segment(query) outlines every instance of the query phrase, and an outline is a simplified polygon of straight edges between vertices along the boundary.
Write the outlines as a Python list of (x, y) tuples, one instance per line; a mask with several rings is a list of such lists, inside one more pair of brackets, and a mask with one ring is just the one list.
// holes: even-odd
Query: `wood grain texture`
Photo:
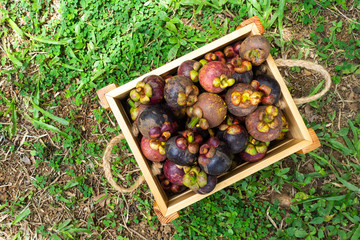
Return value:
[(164, 225), (174, 220), (179, 217), (179, 213), (177, 212), (175, 212), (170, 215), (165, 217), (160, 210), (160, 209), (157, 203), (155, 202), (154, 201), (153, 209), (161, 224)]
[(310, 135), (312, 139), (312, 144), (307, 146), (307, 147), (304, 148), (297, 152), (298, 153), (305, 154), (310, 152), (320, 147), (321, 145), (320, 141), (317, 136), (315, 132), (312, 128), (309, 128), (308, 130)]
[(259, 32), (259, 34), (264, 34), (265, 32), (265, 30), (258, 16), (256, 15), (244, 21), (237, 26), (236, 29), (237, 30), (246, 26), (252, 23), (254, 23), (256, 26)]
[(117, 88), (118, 86), (118, 84), (114, 83), (111, 84), (106, 86), (100, 89), (96, 92), (99, 98), (100, 105), (107, 110), (110, 110), (110, 107), (107, 100), (105, 96), (105, 94)]

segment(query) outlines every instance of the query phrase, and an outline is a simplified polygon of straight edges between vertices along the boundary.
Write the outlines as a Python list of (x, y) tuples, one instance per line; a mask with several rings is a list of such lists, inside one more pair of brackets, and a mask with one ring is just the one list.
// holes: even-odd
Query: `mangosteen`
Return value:
[(233, 58), (227, 63), (227, 65), (231, 71), (231, 76), (235, 81), (235, 83), (245, 83), (250, 84), (250, 83), (253, 78), (253, 74), (252, 65), (249, 61), (243, 60), (237, 55)]
[(283, 122), (282, 130), (279, 136), (280, 137), (278, 137), (274, 140), (280, 140), (284, 139), (286, 134), (289, 130), (289, 126), (288, 122), (284, 116), (283, 114), (281, 117), (281, 118)]
[(245, 116), (249, 114), (255, 110), (260, 102), (262, 95), (262, 94), (254, 89), (251, 85), (242, 83), (237, 83), (239, 84), (236, 84), (228, 90), (225, 96), (225, 101), (228, 107), (229, 111), (229, 112), (238, 117)]
[(199, 146), (202, 142), (202, 136), (194, 134), (191, 130), (186, 130), (180, 134), (172, 137), (166, 142), (165, 146), (165, 150), (167, 158), (171, 161), (177, 165), (184, 166), (188, 166), (192, 165), (196, 162), (199, 150)]
[(244, 150), (248, 142), (248, 135), (246, 130), (244, 126), (240, 125), (239, 120), (230, 116), (228, 116), (226, 120), (218, 127), (219, 130), (216, 135), (220, 140), (225, 142), (229, 148), (231, 153), (234, 154), (238, 153)]
[(261, 91), (263, 93), (263, 97), (261, 99), (261, 103), (265, 105), (272, 105), (277, 103), (280, 97), (281, 93), (281, 91), (279, 83), (273, 78), (267, 75), (260, 75), (255, 77), (251, 84), (257, 91)]
[(164, 92), (164, 97), (168, 106), (175, 112), (180, 112), (184, 116), (186, 107), (191, 106), (196, 102), (199, 94), (199, 89), (195, 86), (191, 80), (183, 75), (177, 75), (168, 79), (165, 85)]
[(235, 53), (233, 46), (226, 46), (223, 51), (224, 53), (224, 57), (225, 55), (226, 59), (230, 59), (234, 58), (237, 54), (238, 53)]
[(151, 105), (142, 111), (138, 118), (137, 122), (138, 124), (138, 128), (140, 132), (144, 137), (152, 139), (157, 139), (163, 142), (170, 138), (172, 133), (176, 132), (178, 125), (171, 113), (167, 112), (161, 105), (157, 104), (158, 105)]
[(200, 84), (204, 89), (205, 91), (213, 93), (220, 93), (226, 88), (233, 85), (235, 81), (231, 76), (231, 72), (227, 65), (224, 62), (220, 61), (211, 61), (213, 62), (209, 62), (202, 67), (199, 72), (199, 80)]
[(131, 119), (136, 123), (137, 123), (138, 117), (144, 109), (151, 105), (143, 104), (139, 103), (141, 102), (135, 102), (131, 100), (131, 98), (130, 98), (126, 100), (128, 101), (127, 102), (130, 107), (130, 111), (129, 109)]
[(208, 174), (217, 176), (229, 170), (232, 164), (232, 155), (229, 148), (228, 148), (227, 144), (221, 141), (216, 137), (211, 137), (207, 142), (200, 147), (199, 154), (198, 163), (202, 170)]
[(269, 42), (264, 36), (260, 35), (253, 35), (248, 37), (244, 40), (240, 46), (239, 53), (241, 59), (245, 60), (250, 61), (253, 65), (258, 66), (264, 62), (267, 58), (269, 56), (270, 50), (270, 44)]
[(156, 75), (151, 75), (146, 77), (141, 81), (139, 81), (136, 85), (135, 89), (131, 90), (129, 95), (132, 101), (136, 102), (140, 101), (139, 102), (143, 104), (156, 104), (162, 101), (162, 100), (164, 96), (164, 87), (165, 83), (164, 79), (160, 76)]
[(177, 75), (183, 75), (188, 78), (192, 80), (194, 82), (198, 82), (198, 72), (202, 66), (201, 62), (200, 62), (193, 60), (186, 60), (179, 66), (177, 71)]
[(206, 186), (207, 182), (207, 176), (208, 176), (203, 170), (202, 172), (199, 166), (194, 166), (187, 169), (186, 168), (185, 174), (183, 178), (183, 184), (188, 187), (192, 190), (196, 192), (199, 188)]
[(245, 125), (246, 123), (246, 128), (251, 136), (257, 140), (264, 142), (269, 142), (279, 137), (282, 131), (283, 121), (281, 117), (283, 116), (282, 112), (276, 106), (270, 105), (268, 106), (259, 106), (253, 113), (249, 114), (246, 118)]
[(204, 59), (208, 62), (215, 61), (219, 61), (224, 63), (226, 62), (224, 53), (220, 51), (215, 51), (217, 52), (212, 53), (214, 52), (210, 52), (206, 54), (205, 53)]
[(142, 153), (144, 154), (145, 158), (151, 161), (158, 162), (163, 161), (166, 159), (165, 150), (165, 143), (155, 139), (149, 139), (143, 136), (141, 140), (141, 145), (140, 143)]
[(186, 109), (186, 113), (191, 119), (188, 125), (188, 128), (192, 128), (195, 126), (200, 127), (203, 129), (213, 128), (216, 127), (222, 123), (226, 117), (227, 112), (227, 108), (226, 104), (222, 98), (219, 95), (211, 93), (205, 92), (199, 95), (198, 100), (193, 106)]
[(262, 142), (255, 139), (250, 136), (249, 139), (248, 143), (244, 151), (242, 151), (239, 155), (240, 158), (248, 162), (255, 162), (260, 160), (265, 157), (270, 142)]
[(207, 175), (207, 181), (206, 185), (202, 186), (204, 187), (199, 187), (198, 191), (197, 189), (196, 192), (196, 193), (203, 194), (207, 194), (214, 190), (215, 186), (216, 188), (217, 181), (217, 177), (212, 175)]
[(172, 183), (178, 185), (183, 185), (183, 177), (185, 173), (182, 167), (178, 167), (176, 164), (169, 160), (166, 160), (164, 164), (163, 170), (164, 172), (165, 177)]

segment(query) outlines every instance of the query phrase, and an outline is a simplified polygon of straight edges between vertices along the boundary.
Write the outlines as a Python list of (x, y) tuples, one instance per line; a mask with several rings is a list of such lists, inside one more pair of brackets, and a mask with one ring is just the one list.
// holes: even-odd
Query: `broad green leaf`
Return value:
[(54, 40), (42, 37), (33, 36), (33, 35), (26, 33), (25, 34), (25, 35), (34, 40), (40, 42), (49, 44), (60, 45), (65, 45), (71, 42), (73, 40), (71, 39), (67, 39), (59, 41)]
[(320, 224), (324, 222), (324, 218), (322, 217), (315, 217), (314, 219), (310, 221), (310, 224)]
[(360, 74), (360, 65), (350, 65), (350, 68), (349, 68), (342, 70), (342, 73), (346, 75), (347, 74)]
[(308, 235), (306, 231), (303, 229), (296, 229), (295, 232), (295, 236), (298, 238), (303, 238), (307, 236)]
[(12, 225), (14, 225), (27, 218), (27, 216), (31, 214), (31, 212), (29, 208), (27, 207), (18, 215), (17, 215), (12, 223)]
[(167, 22), (165, 26), (167, 29), (175, 33), (178, 33), (178, 31), (174, 23), (170, 22)]
[(33, 100), (31, 100), (32, 103), (34, 107), (35, 108), (39, 111), (45, 116), (64, 125), (69, 125), (69, 121), (66, 120), (62, 118), (58, 117), (47, 111), (43, 109), (36, 104), (35, 104)]
[(175, 58), (178, 51), (180, 47), (180, 44), (176, 44), (178, 45), (175, 45), (170, 49), (167, 57), (168, 61), (170, 61), (174, 59)]

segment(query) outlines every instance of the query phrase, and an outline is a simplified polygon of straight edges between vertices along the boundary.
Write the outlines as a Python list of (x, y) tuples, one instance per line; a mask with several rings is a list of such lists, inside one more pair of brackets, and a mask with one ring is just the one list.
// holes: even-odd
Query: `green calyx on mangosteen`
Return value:
[(199, 75), (199, 80), (200, 84), (204, 89), (205, 91), (213, 93), (218, 93), (222, 92), (225, 88), (232, 86), (235, 82), (234, 78), (230, 78), (231, 76), (231, 71), (227, 65), (224, 62), (220, 61), (211, 61), (213, 62), (209, 62), (203, 66), (200, 70)]
[(229, 111), (229, 112), (238, 117), (246, 116), (255, 110), (260, 102), (263, 94), (260, 92), (255, 90), (251, 85), (243, 83), (237, 83), (232, 87), (228, 90), (225, 96), (225, 101), (228, 107)]
[(268, 106), (262, 106), (258, 107), (255, 111), (247, 116), (245, 122), (247, 131), (251, 136), (257, 140), (264, 142), (268, 142), (276, 139), (280, 135), (282, 131), (283, 121), (281, 117), (283, 116), (282, 112), (276, 106), (270, 105)]
[(264, 62), (266, 60), (270, 53), (270, 44), (269, 42), (264, 36), (260, 35), (253, 35), (248, 37), (244, 40), (240, 46), (239, 52), (240, 58), (249, 61), (255, 66), (258, 66)]
[(207, 183), (207, 174), (203, 171), (201, 171), (200, 167), (196, 166), (183, 170), (185, 171), (185, 175), (183, 177), (183, 184), (189, 188), (194, 191), (196, 191), (200, 188), (205, 186)]
[(175, 121), (173, 116), (168, 112), (160, 105), (156, 104), (157, 105), (151, 105), (142, 111), (138, 118), (137, 123), (138, 128), (141, 134), (145, 137), (151, 139), (157, 139), (161, 141), (165, 141), (169, 139), (172, 133), (173, 133), (177, 130), (178, 126), (177, 122)]
[(164, 90), (164, 97), (167, 104), (174, 112), (182, 111), (181, 112), (185, 113), (185, 108), (194, 104), (197, 100), (199, 93), (199, 89), (195, 86), (191, 80), (183, 75), (177, 75), (168, 79), (165, 85)]
[(240, 158), (246, 161), (251, 162), (255, 162), (260, 160), (265, 157), (270, 142), (262, 142), (255, 139), (250, 136), (249, 139), (249, 141), (244, 151), (243, 151), (239, 154)]
[(131, 99), (135, 102), (139, 102), (143, 104), (155, 104), (159, 103), (163, 99), (164, 93), (164, 88), (165, 82), (162, 77), (161, 77), (157, 75), (151, 75), (146, 77), (141, 81), (139, 81), (136, 85), (135, 89), (131, 90), (129, 95)]
[(189, 78), (194, 82), (198, 82), (199, 80), (199, 78), (198, 77), (200, 68), (203, 66), (202, 63), (194, 60), (186, 60), (178, 67), (177, 74), (180, 75), (184, 75), (184, 76)]

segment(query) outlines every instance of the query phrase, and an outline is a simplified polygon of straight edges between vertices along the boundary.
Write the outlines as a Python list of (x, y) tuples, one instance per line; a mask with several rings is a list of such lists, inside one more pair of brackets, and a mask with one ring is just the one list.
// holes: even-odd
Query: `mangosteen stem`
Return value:
[(135, 105), (133, 101), (129, 98), (128, 100), (127, 98), (127, 102), (131, 108), (135, 108)]
[(194, 118), (193, 116), (191, 120), (188, 124), (188, 128), (192, 128), (196, 126), (195, 125), (199, 122), (199, 118), (196, 116), (194, 116)]

